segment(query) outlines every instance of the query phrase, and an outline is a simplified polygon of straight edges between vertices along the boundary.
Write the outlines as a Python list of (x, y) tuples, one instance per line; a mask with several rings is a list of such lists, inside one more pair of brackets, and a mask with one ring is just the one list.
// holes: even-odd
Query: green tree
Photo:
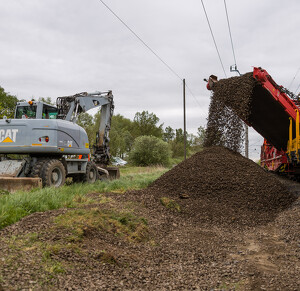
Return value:
[(163, 133), (163, 140), (167, 142), (169, 142), (173, 140), (175, 136), (175, 134), (174, 129), (173, 129), (169, 126), (167, 127), (166, 127)]
[(206, 130), (205, 127), (201, 126), (199, 126), (197, 133), (197, 141), (200, 146), (203, 147), (204, 142), (206, 134)]
[(191, 145), (193, 149), (194, 152), (200, 151), (204, 146), (205, 137), (206, 133), (206, 131), (205, 127), (201, 126), (199, 126), (197, 133), (197, 135), (192, 137), (191, 141)]
[[(180, 128), (175, 130), (175, 138), (169, 143), (172, 151), (172, 155), (174, 158), (183, 157), (184, 155), (184, 133), (183, 129)], [(186, 146), (187, 154), (189, 154), (191, 146), (194, 136), (186, 132), (187, 137), (187, 141)]]
[(129, 160), (135, 165), (139, 166), (162, 165), (166, 166), (169, 165), (170, 161), (171, 152), (168, 144), (159, 138), (152, 136), (140, 136), (135, 139), (132, 149), (129, 155)]
[(88, 136), (90, 145), (91, 147), (95, 142), (96, 138), (96, 134), (94, 130), (94, 117), (89, 114), (85, 112), (78, 115), (77, 124), (85, 129), (86, 132)]
[(127, 155), (131, 148), (134, 140), (132, 134), (133, 123), (130, 119), (126, 118), (119, 114), (116, 115), (112, 117), (111, 125), (111, 129), (109, 134), (110, 140), (110, 144), (111, 154), (114, 156), (118, 156), (122, 158), (123, 158)]
[(5, 92), (5, 91), (1, 86), (0, 89), (0, 118), (4, 118), (2, 117), (5, 116), (8, 118), (13, 118), (14, 116), (14, 115), (16, 104), (19, 101), (17, 97), (9, 94), (10, 93)]
[(159, 121), (159, 118), (153, 113), (149, 113), (148, 111), (144, 111), (142, 112), (138, 112), (135, 114), (134, 121), (133, 135), (136, 137), (144, 135), (150, 135), (161, 138), (163, 134), (163, 124), (158, 125)]
[(38, 101), (43, 102), (50, 105), (55, 105), (55, 102), (52, 101), (51, 97), (45, 97), (47, 98), (43, 97), (39, 97)]
[(175, 132), (176, 132), (175, 137), (175, 141), (179, 143), (179, 142), (182, 143), (184, 142), (184, 133), (183, 129), (179, 128), (180, 129), (176, 129)]

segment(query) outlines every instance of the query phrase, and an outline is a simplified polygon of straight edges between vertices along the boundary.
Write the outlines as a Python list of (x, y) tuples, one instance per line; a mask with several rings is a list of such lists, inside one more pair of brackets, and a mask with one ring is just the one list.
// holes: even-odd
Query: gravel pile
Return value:
[[(288, 193), (286, 189), (272, 174), (265, 172), (262, 168), (252, 161), (228, 149), (220, 147), (210, 147), (198, 153), (175, 167), (166, 173), (153, 183), (146, 191), (150, 191), (153, 196), (164, 196), (171, 197), (178, 200), (183, 205), (187, 215), (201, 221), (220, 223), (236, 223), (251, 226), (262, 224), (273, 220), (278, 213), (292, 204), (296, 198), (293, 194)], [(186, 197), (190, 199), (179, 199)]]
[(242, 145), (244, 129), (243, 123), (240, 118), (247, 122), (250, 114), (250, 106), (253, 89), (256, 84), (251, 72), (240, 76), (221, 80), (214, 85), (210, 103), (205, 144), (206, 147), (215, 145), (224, 146), (235, 151), (240, 152), (242, 148)]
[[(90, 194), (93, 204), (83, 205), (81, 209), (93, 211), (93, 218), (97, 218), (96, 210), (115, 210), (128, 212), (143, 219), (147, 224), (149, 239), (143, 242), (129, 240), (113, 228), (109, 231), (95, 227), (84, 228), (82, 234), (75, 229), (60, 226), (55, 223), (57, 217), (74, 211), (74, 209), (62, 209), (39, 213), (35, 213), (0, 231), (0, 290), (252, 290), (299, 290), (300, 283), (299, 220), (299, 200), (289, 207), (295, 199), (277, 179), (275, 175), (270, 175), (253, 162), (230, 150), (220, 147), (210, 147), (178, 165), (162, 176), (146, 189), (139, 191), (130, 191), (123, 195), (118, 193)], [(180, 206), (180, 211), (167, 207), (160, 202), (163, 197)]]

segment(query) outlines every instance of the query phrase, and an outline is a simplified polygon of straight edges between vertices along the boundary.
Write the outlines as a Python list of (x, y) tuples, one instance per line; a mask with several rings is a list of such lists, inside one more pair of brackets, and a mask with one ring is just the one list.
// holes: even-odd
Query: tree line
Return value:
[[(112, 116), (111, 127), (109, 135), (110, 141), (110, 147), (111, 155), (123, 158), (136, 156), (133, 151), (140, 147), (142, 151), (148, 148), (158, 147), (161, 152), (165, 155), (174, 158), (182, 158), (184, 155), (184, 133), (182, 128), (173, 129), (169, 126), (164, 127), (159, 118), (156, 114), (146, 111), (136, 113), (133, 120), (127, 118), (120, 114)], [(85, 129), (88, 135), (90, 144), (94, 144), (96, 140), (96, 134), (99, 128), (100, 120), (100, 110), (93, 116), (87, 113), (83, 113), (79, 115), (77, 123)], [(0, 86), (0, 119), (5, 115), (9, 118), (13, 118), (16, 102), (25, 100), (18, 100), (18, 98), (8, 93)], [(205, 131), (204, 127), (200, 126), (196, 135), (187, 133), (187, 154), (191, 154), (202, 149), (205, 135)], [(39, 98), (39, 100), (47, 103), (51, 103), (51, 98)], [(149, 155), (160, 155), (156, 152)], [(144, 152), (139, 155), (147, 155)], [(139, 163), (143, 164), (144, 162)]]
[[(164, 128), (160, 121), (159, 117), (156, 114), (146, 111), (136, 113), (133, 120), (127, 118), (120, 114), (112, 116), (111, 129), (109, 134), (110, 140), (110, 148), (112, 156), (118, 156), (122, 158), (128, 157), (134, 146), (135, 141), (140, 137), (145, 136), (149, 136), (157, 138), (167, 144), (173, 158), (179, 158), (184, 156), (184, 132), (182, 128), (174, 129), (172, 127), (168, 126)], [(94, 117), (86, 113), (81, 114), (78, 119), (78, 124), (86, 129), (91, 145), (95, 142), (96, 133), (99, 127), (100, 117), (100, 111)], [(190, 154), (202, 150), (205, 133), (204, 127), (200, 126), (196, 135), (187, 133), (187, 154)]]

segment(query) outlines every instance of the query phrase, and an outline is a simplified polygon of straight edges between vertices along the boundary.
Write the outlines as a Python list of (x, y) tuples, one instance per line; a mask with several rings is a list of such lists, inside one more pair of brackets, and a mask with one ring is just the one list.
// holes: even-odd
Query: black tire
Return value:
[(98, 170), (95, 164), (94, 163), (89, 161), (87, 164), (86, 171), (85, 175), (84, 173), (83, 176), (82, 181), (88, 183), (92, 184), (96, 182), (96, 181), (99, 177)]
[(53, 159), (52, 160), (46, 161), (43, 166), (42, 169), (41, 175), (43, 186), (54, 187), (59, 187), (63, 185), (64, 185), (66, 177), (66, 171), (64, 166), (59, 160)]
[(82, 180), (82, 176), (84, 175), (81, 174), (75, 174), (77, 175), (73, 175), (72, 178), (73, 183), (79, 183), (84, 182)]
[(42, 167), (43, 169), (44, 164), (46, 161), (44, 158), (43, 160), (39, 160), (33, 165), (30, 173), (30, 177), (41, 177)]

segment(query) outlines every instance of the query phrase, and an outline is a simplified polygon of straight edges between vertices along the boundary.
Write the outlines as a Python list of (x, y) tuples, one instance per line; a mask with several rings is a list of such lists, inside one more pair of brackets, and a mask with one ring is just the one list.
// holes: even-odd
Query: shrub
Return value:
[(139, 166), (161, 165), (168, 166), (170, 163), (171, 151), (167, 143), (160, 139), (156, 137), (152, 136), (141, 136), (136, 138), (134, 142), (133, 147), (129, 155), (129, 159), (132, 164)]

